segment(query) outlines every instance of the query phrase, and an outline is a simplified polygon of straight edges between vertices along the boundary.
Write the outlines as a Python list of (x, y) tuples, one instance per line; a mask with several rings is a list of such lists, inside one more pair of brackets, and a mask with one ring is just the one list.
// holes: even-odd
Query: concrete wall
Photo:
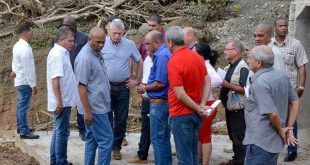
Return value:
[[(290, 35), (293, 36), (301, 42), (305, 49), (309, 60), (310, 60), (310, 1), (308, 0), (295, 0), (295, 2), (292, 2), (291, 6), (289, 24), (290, 24), (289, 31)], [(306, 81), (306, 84), (304, 93), (302, 98), (301, 99), (301, 112), (299, 116), (298, 122), (299, 126), (303, 127), (304, 128), (309, 128), (310, 126), (310, 63), (306, 63), (306, 70), (308, 77)]]

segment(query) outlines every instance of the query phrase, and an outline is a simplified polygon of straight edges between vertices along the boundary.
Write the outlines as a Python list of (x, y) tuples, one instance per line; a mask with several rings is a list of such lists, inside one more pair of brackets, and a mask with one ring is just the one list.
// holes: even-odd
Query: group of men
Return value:
[[(198, 155), (198, 133), (204, 111), (212, 107), (205, 106), (208, 99), (210, 88), (208, 73), (203, 58), (193, 51), (197, 42), (195, 29), (188, 27), (183, 29), (178, 26), (171, 26), (165, 32), (161, 25), (161, 17), (157, 14), (152, 14), (148, 20), (149, 31), (141, 41), (139, 51), (135, 46), (134, 42), (124, 37), (125, 27), (123, 21), (117, 18), (110, 21), (107, 26), (107, 35), (100, 27), (93, 27), (87, 35), (76, 31), (76, 20), (71, 15), (65, 18), (55, 37), (47, 59), (47, 74), (48, 110), (54, 113), (54, 126), (50, 151), (50, 164), (70, 164), (67, 159), (67, 146), (69, 134), (71, 108), (77, 106), (80, 136), (85, 142), (84, 164), (95, 164), (96, 150), (98, 149), (98, 164), (110, 164), (111, 156), (117, 160), (122, 159), (121, 150), (126, 131), (129, 105), (130, 89), (136, 87), (139, 97), (138, 101), (141, 105), (141, 117), (142, 121), (141, 136), (137, 156), (130, 158), (127, 162), (146, 164), (150, 144), (153, 144), (155, 163), (161, 165), (172, 164), (172, 154), (170, 140), (170, 130), (174, 135), (178, 164), (182, 165), (199, 164)], [(272, 26), (265, 24), (259, 24), (256, 28), (254, 34), (256, 46), (249, 52), (247, 63), (240, 57), (243, 50), (242, 44), (238, 41), (230, 41), (225, 47), (224, 54), (229, 63), (220, 94), (220, 98), (225, 108), (228, 134), (233, 143), (234, 158), (226, 164), (276, 164), (278, 153), (282, 150), (285, 143), (290, 144), (286, 161), (293, 161), (297, 154), (297, 129), (296, 120), (299, 108), (298, 97), (302, 96), (306, 80), (305, 64), (309, 61), (299, 41), (287, 36), (287, 19), (277, 19), (274, 23), (276, 37), (271, 38)], [(17, 130), (21, 138), (35, 139), (39, 138), (27, 124), (27, 113), (30, 105), (32, 93), (36, 93), (36, 81), (33, 57), (31, 48), (29, 44), (32, 38), (32, 26), (27, 24), (20, 27), (21, 37), (13, 49), (12, 77), (15, 77), (15, 84), (19, 93), (17, 112)], [(135, 77), (132, 78), (130, 63), (131, 59), (136, 65)]]
[(297, 154), (297, 125), (296, 121), (299, 111), (299, 99), (302, 95), (305, 87), (306, 74), (305, 65), (308, 61), (305, 50), (299, 41), (294, 38), (288, 36), (288, 20), (281, 18), (274, 20), (274, 32), (275, 36), (272, 39), (272, 25), (261, 23), (255, 28), (254, 37), (256, 47), (250, 50), (247, 56), (247, 63), (241, 58), (242, 48), (242, 44), (238, 41), (229, 42), (226, 46), (224, 51), (225, 57), (229, 63), (220, 94), (220, 98), (225, 108), (227, 128), (229, 137), (233, 144), (233, 151), (234, 155), (232, 160), (221, 164), (277, 164), (278, 155), (283, 149), (285, 143), (288, 144), (288, 150), (284, 160), (288, 162), (296, 160)]

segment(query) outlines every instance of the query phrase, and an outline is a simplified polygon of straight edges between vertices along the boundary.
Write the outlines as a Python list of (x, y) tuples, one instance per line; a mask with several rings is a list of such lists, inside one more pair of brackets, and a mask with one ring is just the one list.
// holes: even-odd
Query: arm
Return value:
[[(295, 122), (297, 119), (299, 112), (299, 108), (300, 104), (298, 99), (294, 100), (293, 100), (289, 102), (288, 116), (287, 125), (285, 126), (290, 127), (292, 127), (292, 129)], [(293, 130), (289, 130), (287, 134), (287, 144), (295, 146), (295, 144), (298, 144), (298, 140), (294, 137)]]
[(185, 105), (191, 109), (192, 109), (201, 116), (203, 115), (203, 109), (190, 98), (186, 93), (183, 86), (179, 86), (181, 87), (173, 87), (173, 90), (175, 94), (177, 99), (179, 100)]
[(141, 57), (140, 59), (137, 63), (136, 74), (136, 76), (134, 80), (129, 79), (127, 82), (126, 86), (128, 87), (126, 88), (130, 88), (129, 89), (136, 85), (138, 85), (141, 81), (142, 73), (143, 65), (143, 61)]
[(52, 86), (56, 99), (57, 103), (57, 107), (55, 111), (56, 113), (60, 114), (62, 111), (63, 105), (61, 93), (60, 84), (60, 77), (56, 77), (52, 79)]
[(21, 60), (20, 60), (24, 70), (26, 79), (28, 83), (32, 89), (32, 94), (36, 94), (37, 92), (36, 85), (36, 81), (35, 66), (33, 56), (31, 52), (31, 50), (29, 47), (30, 50), (23, 50), (26, 52), (19, 52), (23, 54), (20, 55)]
[(80, 83), (78, 86), (79, 93), (81, 102), (83, 106), (84, 112), (84, 116), (85, 124), (90, 125), (91, 125), (92, 121), (92, 114), (90, 108), (88, 97), (87, 90), (86, 86)]
[(158, 81), (153, 82), (152, 84), (148, 85), (142, 85), (142, 84), (137, 87), (137, 90), (139, 94), (142, 94), (146, 92), (159, 90), (165, 87), (165, 84), (162, 83)]
[(210, 75), (206, 75), (204, 80), (204, 84), (203, 88), (201, 101), (200, 104), (201, 106), (205, 106), (208, 100), (211, 90), (211, 80), (209, 76)]
[(244, 94), (244, 88), (240, 86), (230, 83), (226, 80), (223, 80), (223, 82), (222, 86), (229, 89), (238, 92), (236, 93)]
[(228, 82), (227, 80), (223, 80), (223, 87), (227, 88), (238, 93), (243, 94), (244, 94), (244, 88), (242, 87), (246, 86), (248, 76), (249, 72), (249, 70), (247, 68), (243, 67), (242, 69), (241, 67), (240, 73), (240, 77), (239, 84), (241, 85), (236, 85)]
[(279, 112), (273, 112), (269, 114), (268, 115), (268, 116), (272, 126), (273, 126), (276, 131), (282, 138), (285, 142), (286, 144), (286, 133), (288, 130), (288, 128), (282, 128), (281, 123), (280, 117), (278, 113)]
[(299, 67), (298, 68), (298, 72), (299, 86), (297, 86), (295, 90), (296, 90), (297, 95), (300, 97), (303, 95), (304, 89), (300, 89), (299, 87), (305, 87), (306, 76), (306, 72), (305, 65), (306, 64), (302, 65)]

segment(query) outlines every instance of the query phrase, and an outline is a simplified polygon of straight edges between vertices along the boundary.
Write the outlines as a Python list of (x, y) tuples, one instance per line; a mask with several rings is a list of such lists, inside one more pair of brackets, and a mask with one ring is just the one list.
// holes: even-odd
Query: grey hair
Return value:
[(70, 28), (66, 26), (61, 26), (63, 27), (60, 27), (57, 33), (55, 38), (56, 42), (57, 42), (63, 39), (68, 37), (70, 35), (74, 36), (73, 35), (74, 33), (73, 32)]
[(122, 20), (118, 18), (114, 19), (113, 19), (110, 24), (110, 29), (119, 28), (123, 30), (125, 30), (125, 26)]
[(184, 41), (184, 34), (182, 28), (178, 26), (173, 26), (169, 27), (166, 31), (166, 39), (167, 41), (170, 40), (172, 41), (172, 43), (178, 46), (183, 46), (185, 44)]
[(231, 40), (232, 46), (233, 47), (237, 49), (241, 52), (243, 51), (243, 46), (241, 42), (237, 40), (233, 40), (232, 42)]
[(253, 57), (258, 60), (261, 61), (263, 67), (265, 68), (269, 68), (273, 66), (274, 62), (274, 55), (272, 49), (265, 45), (259, 45), (261, 46), (256, 46), (254, 49)]

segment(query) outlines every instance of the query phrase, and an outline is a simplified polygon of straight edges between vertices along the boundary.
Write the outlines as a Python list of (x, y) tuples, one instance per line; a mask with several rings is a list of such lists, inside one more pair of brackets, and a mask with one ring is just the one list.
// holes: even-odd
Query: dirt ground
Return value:
[(0, 143), (0, 148), (1, 152), (0, 157), (0, 164), (5, 165), (39, 165), (39, 163), (32, 157), (24, 153), (22, 153), (20, 149), (16, 148), (14, 142), (6, 142), (4, 143)]

